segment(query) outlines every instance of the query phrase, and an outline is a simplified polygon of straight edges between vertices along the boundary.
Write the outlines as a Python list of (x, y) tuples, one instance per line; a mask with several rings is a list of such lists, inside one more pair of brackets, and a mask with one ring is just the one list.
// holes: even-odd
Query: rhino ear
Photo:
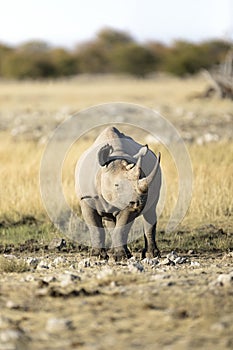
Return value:
[(102, 166), (104, 166), (108, 163), (109, 159), (109, 155), (113, 152), (113, 149), (111, 145), (107, 144), (105, 145), (99, 150), (98, 155), (99, 164)]

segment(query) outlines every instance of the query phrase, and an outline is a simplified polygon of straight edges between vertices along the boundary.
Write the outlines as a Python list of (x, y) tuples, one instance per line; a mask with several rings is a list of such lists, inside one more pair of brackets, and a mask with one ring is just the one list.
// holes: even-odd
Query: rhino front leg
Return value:
[(91, 256), (96, 256), (103, 259), (108, 259), (108, 257), (105, 246), (105, 232), (104, 228), (98, 227), (88, 226), (90, 232), (91, 244), (92, 248), (91, 249)]
[(128, 259), (132, 257), (132, 255), (130, 251), (127, 246), (128, 236), (128, 234), (135, 218), (135, 215), (131, 214), (126, 211), (125, 213), (121, 212), (117, 218), (116, 222), (116, 226), (112, 233), (112, 248), (111, 250), (115, 261), (119, 261), (123, 259)]
[(101, 258), (108, 259), (108, 256), (106, 252), (105, 245), (105, 230), (103, 226), (102, 219), (101, 217), (94, 208), (90, 207), (87, 202), (84, 199), (81, 203), (81, 208), (83, 216), (84, 219), (89, 229), (91, 242), (92, 249), (91, 250), (91, 255), (93, 256), (97, 256)]
[(144, 234), (145, 246), (143, 250), (142, 251), (142, 260), (146, 257), (150, 258), (159, 257), (161, 256), (158, 248), (156, 242), (156, 228), (157, 220), (155, 212), (155, 210), (153, 209), (143, 215), (144, 217)]

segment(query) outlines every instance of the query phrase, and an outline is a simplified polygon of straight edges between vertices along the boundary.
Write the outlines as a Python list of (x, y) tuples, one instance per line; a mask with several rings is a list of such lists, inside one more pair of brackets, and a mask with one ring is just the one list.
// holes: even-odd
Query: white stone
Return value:
[(56, 258), (53, 260), (53, 263), (55, 266), (60, 265), (66, 263), (66, 258), (60, 256)]
[(81, 260), (78, 264), (79, 268), (86, 267), (84, 268), (89, 267), (91, 266), (91, 264), (90, 259), (89, 258)]
[(49, 265), (48, 262), (47, 262), (43, 260), (41, 260), (37, 266), (37, 269), (49, 269)]
[(26, 259), (26, 263), (31, 267), (32, 267), (36, 268), (40, 262), (40, 259), (32, 257), (30, 257)]
[(110, 268), (106, 268), (102, 269), (97, 275), (98, 280), (99, 279), (103, 279), (107, 277), (112, 276), (114, 274), (114, 270)]
[(71, 329), (73, 328), (72, 321), (68, 319), (62, 318), (49, 318), (46, 325), (46, 330), (50, 332), (59, 332)]
[(216, 281), (216, 284), (221, 285), (219, 286), (229, 287), (233, 286), (233, 272), (232, 272), (228, 274), (223, 274), (219, 275)]
[(0, 331), (0, 345), (2, 341), (2, 343), (6, 343), (10, 341), (14, 341), (19, 339), (22, 335), (22, 332), (18, 330), (12, 329), (7, 329), (5, 330)]
[(144, 272), (144, 268), (142, 264), (140, 262), (137, 262), (133, 263), (129, 263), (128, 266), (130, 272)]

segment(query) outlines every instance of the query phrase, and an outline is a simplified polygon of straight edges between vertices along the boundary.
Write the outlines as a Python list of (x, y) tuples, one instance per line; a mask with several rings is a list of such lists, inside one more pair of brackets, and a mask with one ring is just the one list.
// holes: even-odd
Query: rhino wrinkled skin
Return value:
[(145, 242), (145, 246), (142, 252), (142, 258), (159, 256), (159, 251), (156, 245), (155, 239), (157, 218), (156, 217), (156, 206), (159, 199), (161, 184), (160, 155), (156, 156), (147, 146), (143, 146), (124, 134), (114, 127), (107, 127), (98, 137), (94, 143), (82, 156), (76, 165), (75, 178), (76, 191), (80, 204), (83, 217), (89, 229), (90, 233), (92, 249), (91, 254), (104, 258), (108, 258), (106, 251), (105, 232), (106, 228), (109, 230), (111, 238), (111, 251), (115, 259), (130, 258), (131, 254), (127, 246), (128, 234), (135, 218), (142, 214)]

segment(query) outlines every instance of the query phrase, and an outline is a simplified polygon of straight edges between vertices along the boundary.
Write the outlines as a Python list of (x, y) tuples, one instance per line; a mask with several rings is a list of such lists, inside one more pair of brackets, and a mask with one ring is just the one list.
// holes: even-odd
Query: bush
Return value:
[(16, 48), (12, 48), (6, 45), (0, 44), (0, 76), (8, 78), (15, 78), (19, 79), (32, 78), (60, 77), (74, 75), (81, 73), (125, 73), (134, 75), (139, 77), (143, 77), (151, 72), (160, 71), (168, 72), (180, 76), (184, 76), (187, 74), (194, 74), (203, 68), (209, 68), (221, 62), (232, 45), (232, 43), (219, 40), (208, 41), (196, 44), (184, 41), (176, 41), (170, 47), (157, 42), (152, 42), (141, 45), (134, 40), (131, 35), (126, 32), (115, 30), (110, 28), (106, 28), (97, 33), (96, 38), (79, 46), (73, 51), (69, 51), (62, 48), (51, 48), (46, 42), (40, 41), (30, 41), (21, 45)]
[(51, 63), (52, 63), (56, 73), (56, 76), (68, 76), (76, 74), (80, 73), (79, 72), (79, 63), (77, 58), (74, 54), (70, 53), (65, 50), (61, 48), (59, 48), (51, 50), (50, 55)]
[(155, 59), (152, 53), (146, 48), (137, 44), (133, 43), (126, 46), (120, 46), (114, 49), (111, 54), (111, 58), (112, 68), (113, 72), (120, 73), (128, 73), (140, 77), (144, 77), (148, 73), (153, 71), (155, 67)]
[(43, 56), (45, 55), (25, 54), (26, 53), (16, 51), (4, 56), (2, 62), (2, 76), (9, 78), (15, 78), (19, 79), (28, 78), (52, 77), (55, 76), (55, 68), (48, 58), (49, 57)]
[(218, 64), (224, 57), (231, 45), (216, 45), (216, 41), (215, 44), (211, 41), (206, 43), (196, 44), (191, 43), (182, 41), (176, 41), (169, 51), (165, 57), (163, 65), (163, 70), (168, 72), (179, 76), (183, 76), (187, 74), (194, 74), (204, 68), (206, 69), (210, 68), (214, 65)]
[(79, 47), (76, 54), (77, 61), (79, 62), (79, 68), (81, 73), (107, 73), (109, 70), (109, 63), (107, 55), (105, 49), (100, 43), (96, 42), (91, 42), (86, 44)]

